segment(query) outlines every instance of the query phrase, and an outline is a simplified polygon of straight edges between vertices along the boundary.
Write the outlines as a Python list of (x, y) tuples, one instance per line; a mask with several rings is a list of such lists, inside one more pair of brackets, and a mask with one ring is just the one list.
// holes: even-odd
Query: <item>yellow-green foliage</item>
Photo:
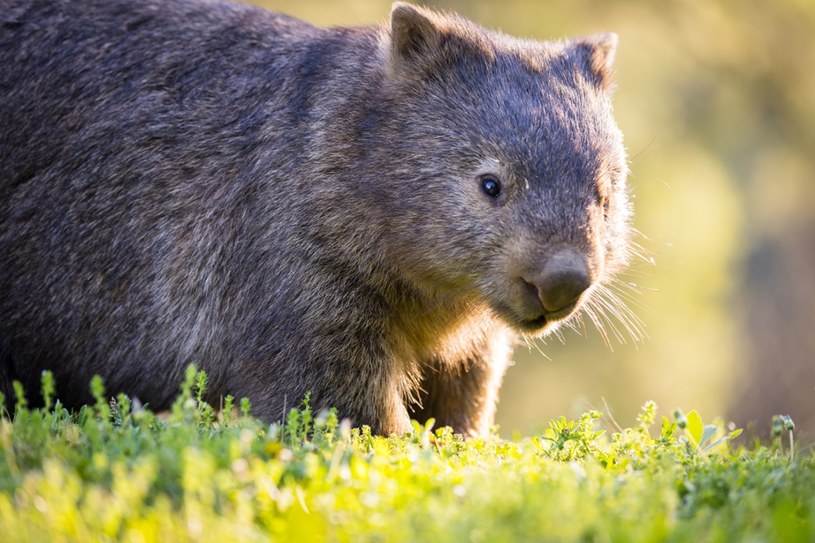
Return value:
[(382, 438), (339, 422), (333, 412), (312, 413), (306, 402), (282, 424), (265, 425), (247, 415), (247, 403), (235, 410), (230, 399), (220, 416), (200, 400), (205, 379), (192, 370), (171, 414), (162, 419), (121, 396), (108, 405), (100, 382), (93, 384), (98, 403), (72, 415), (58, 405), (44, 409), (30, 409), (19, 402), (10, 416), (0, 419), (0, 542), (83, 541), (174, 542), (193, 541), (599, 541), (811, 541), (815, 535), (815, 479), (811, 452), (793, 457), (779, 443), (735, 450), (730, 442), (739, 432), (725, 433), (721, 425), (704, 426), (695, 411), (656, 426), (656, 405), (647, 402), (635, 427), (608, 433), (598, 428), (603, 419), (598, 412), (587, 413), (577, 421), (553, 420), (545, 433), (518, 441), (491, 439), (464, 440), (445, 429), (416, 425), (410, 436)]

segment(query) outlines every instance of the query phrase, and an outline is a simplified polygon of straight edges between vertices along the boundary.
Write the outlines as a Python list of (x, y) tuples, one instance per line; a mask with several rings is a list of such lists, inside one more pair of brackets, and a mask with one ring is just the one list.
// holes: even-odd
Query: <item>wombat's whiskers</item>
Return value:
[[(630, 256), (634, 257), (650, 264), (653, 264), (654, 260), (649, 250), (639, 243), (629, 239), (628, 244), (627, 251)], [(632, 237), (639, 237), (648, 240), (648, 238), (638, 230), (631, 228)]]
[[(593, 296), (588, 299), (584, 310), (599, 332), (605, 344), (612, 349), (609, 333), (615, 337), (620, 343), (627, 343), (626, 336), (630, 337), (635, 343), (645, 340), (644, 324), (637, 314), (626, 305), (622, 298), (628, 295), (622, 290), (620, 285), (629, 286), (629, 285), (614, 279), (613, 282), (607, 285), (600, 284), (595, 289)], [(622, 330), (618, 324), (622, 325)]]

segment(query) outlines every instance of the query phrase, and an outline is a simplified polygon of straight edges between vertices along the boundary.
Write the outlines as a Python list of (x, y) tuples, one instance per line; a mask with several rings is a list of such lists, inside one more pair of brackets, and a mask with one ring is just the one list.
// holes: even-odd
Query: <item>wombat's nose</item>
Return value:
[(547, 313), (554, 313), (568, 308), (575, 303), (583, 292), (588, 289), (591, 284), (585, 259), (579, 254), (570, 249), (564, 249), (548, 257), (540, 273), (525, 279), (537, 292), (538, 299)]

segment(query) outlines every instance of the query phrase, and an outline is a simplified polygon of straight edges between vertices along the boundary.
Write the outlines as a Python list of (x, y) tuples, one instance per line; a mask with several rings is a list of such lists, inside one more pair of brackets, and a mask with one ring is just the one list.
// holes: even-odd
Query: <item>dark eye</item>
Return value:
[(481, 177), (481, 187), (485, 194), (491, 197), (495, 198), (500, 195), (501, 191), (501, 183), (498, 178), (492, 175), (485, 175)]

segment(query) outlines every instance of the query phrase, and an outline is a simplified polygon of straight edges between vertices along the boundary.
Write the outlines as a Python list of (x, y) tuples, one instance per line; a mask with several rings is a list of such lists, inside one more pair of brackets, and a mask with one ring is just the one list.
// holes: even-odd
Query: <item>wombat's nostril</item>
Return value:
[(586, 263), (583, 257), (570, 249), (564, 249), (550, 256), (545, 263), (542, 270), (536, 275), (524, 280), (536, 289), (538, 298), (546, 313), (554, 313), (564, 309), (575, 303), (583, 292), (589, 288), (591, 284)]

